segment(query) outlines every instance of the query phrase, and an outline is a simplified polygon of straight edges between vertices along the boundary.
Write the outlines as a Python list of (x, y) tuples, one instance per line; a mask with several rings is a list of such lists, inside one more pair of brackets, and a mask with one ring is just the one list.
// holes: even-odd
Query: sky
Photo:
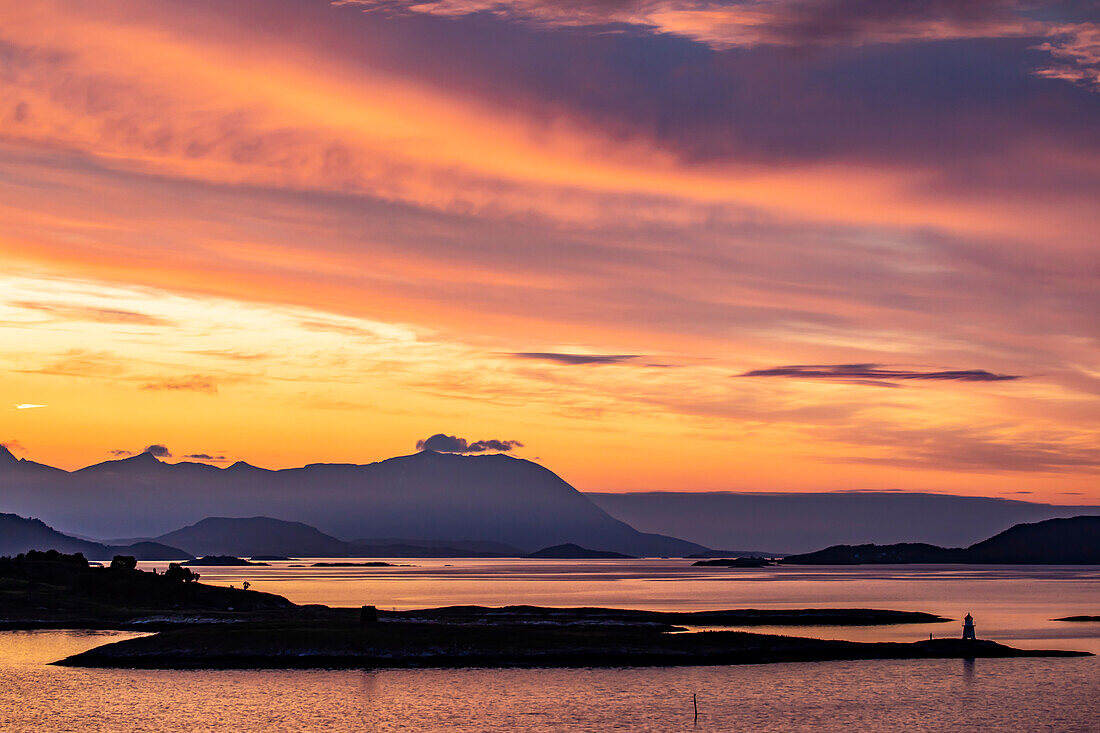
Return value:
[(285, 467), (312, 462), (370, 462), (444, 443), (465, 452), (501, 450), (545, 464), (583, 491), (768, 491), (919, 490), (1085, 504), (1100, 501), (1100, 13), (1094, 2), (971, 0), (195, 0), (103, 3), (0, 0), (0, 440), (16, 455), (70, 469), (161, 444), (164, 458)]

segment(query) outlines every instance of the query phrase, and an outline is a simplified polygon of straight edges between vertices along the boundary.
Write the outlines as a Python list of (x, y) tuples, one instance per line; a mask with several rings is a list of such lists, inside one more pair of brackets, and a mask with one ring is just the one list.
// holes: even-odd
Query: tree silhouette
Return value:
[(110, 566), (111, 570), (135, 570), (137, 566), (137, 560), (135, 556), (115, 555), (112, 560)]
[(187, 583), (197, 581), (200, 575), (189, 568), (185, 568), (178, 563), (170, 563), (164, 574), (165, 578), (173, 582), (183, 582)]

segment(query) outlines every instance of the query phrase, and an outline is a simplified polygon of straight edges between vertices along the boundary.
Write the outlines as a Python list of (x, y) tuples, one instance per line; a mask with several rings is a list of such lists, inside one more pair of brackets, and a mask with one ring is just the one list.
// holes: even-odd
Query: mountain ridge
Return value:
[(7, 470), (3, 509), (50, 518), (51, 523), (90, 537), (157, 537), (210, 517), (264, 517), (309, 525), (330, 537), (345, 542), (364, 537), (399, 537), (409, 541), (461, 540), (498, 542), (526, 552), (570, 542), (594, 549), (646, 556), (680, 556), (708, 549), (701, 545), (654, 533), (642, 533), (604, 511), (551, 470), (532, 462), (500, 454), (471, 456), (425, 451), (366, 464), (322, 463), (277, 470), (261, 469), (239, 462), (223, 468), (188, 462), (166, 463), (147, 453), (51, 475)]
[(863, 491), (823, 492), (660, 492), (622, 493), (585, 492), (588, 497), (606, 511), (642, 531), (668, 534), (714, 548), (737, 547), (760, 547), (772, 554), (805, 553), (840, 544), (920, 542), (947, 547), (966, 547), (1016, 524), (1086, 514), (1100, 514), (1100, 506), (1057, 505), (1014, 499), (923, 492)]
[(789, 556), (783, 559), (784, 564), (807, 565), (896, 564), (1064, 564), (1079, 565), (1100, 564), (1100, 516), (1084, 515), (1078, 517), (1049, 519), (1040, 522), (1018, 524), (966, 548), (947, 548), (921, 543), (896, 543), (888, 545), (837, 545), (813, 552)]
[(170, 560), (191, 559), (191, 555), (177, 548), (153, 542), (139, 542), (123, 546), (111, 545), (81, 539), (59, 532), (38, 519), (0, 512), (0, 556), (13, 556), (32, 550), (56, 550), (63, 553), (81, 553), (90, 559), (109, 560), (115, 555), (129, 555), (141, 560)]

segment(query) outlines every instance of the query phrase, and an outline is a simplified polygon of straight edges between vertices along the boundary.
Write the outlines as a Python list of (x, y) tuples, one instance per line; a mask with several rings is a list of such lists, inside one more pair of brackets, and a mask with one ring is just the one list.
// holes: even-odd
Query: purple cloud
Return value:
[(224, 462), (228, 460), (224, 455), (213, 455), (205, 453), (195, 453), (189, 454), (183, 456), (184, 459), (215, 462)]
[(516, 352), (509, 355), (515, 358), (548, 361), (568, 365), (613, 364), (622, 364), (639, 358), (639, 355), (615, 355), (581, 354), (550, 352)]
[(426, 439), (417, 442), (417, 450), (423, 451), (428, 450), (445, 453), (478, 453), (495, 451), (508, 452), (518, 447), (523, 447), (523, 443), (517, 440), (500, 440), (492, 439), (469, 442), (462, 438), (440, 434), (436, 434)]
[(737, 376), (744, 377), (780, 377), (798, 379), (808, 379), (842, 381), (848, 383), (876, 386), (897, 387), (892, 381), (899, 380), (987, 382), (1006, 381), (1020, 379), (1020, 375), (1002, 375), (979, 369), (965, 370), (926, 371), (885, 369), (880, 364), (866, 363), (862, 364), (817, 365), (792, 365), (748, 371)]

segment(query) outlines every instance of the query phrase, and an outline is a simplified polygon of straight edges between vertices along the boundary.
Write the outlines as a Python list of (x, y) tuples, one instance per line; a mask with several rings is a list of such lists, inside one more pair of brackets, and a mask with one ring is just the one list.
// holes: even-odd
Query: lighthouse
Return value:
[(963, 626), (962, 639), (976, 640), (974, 621), (972, 616), (968, 613), (964, 618)]

